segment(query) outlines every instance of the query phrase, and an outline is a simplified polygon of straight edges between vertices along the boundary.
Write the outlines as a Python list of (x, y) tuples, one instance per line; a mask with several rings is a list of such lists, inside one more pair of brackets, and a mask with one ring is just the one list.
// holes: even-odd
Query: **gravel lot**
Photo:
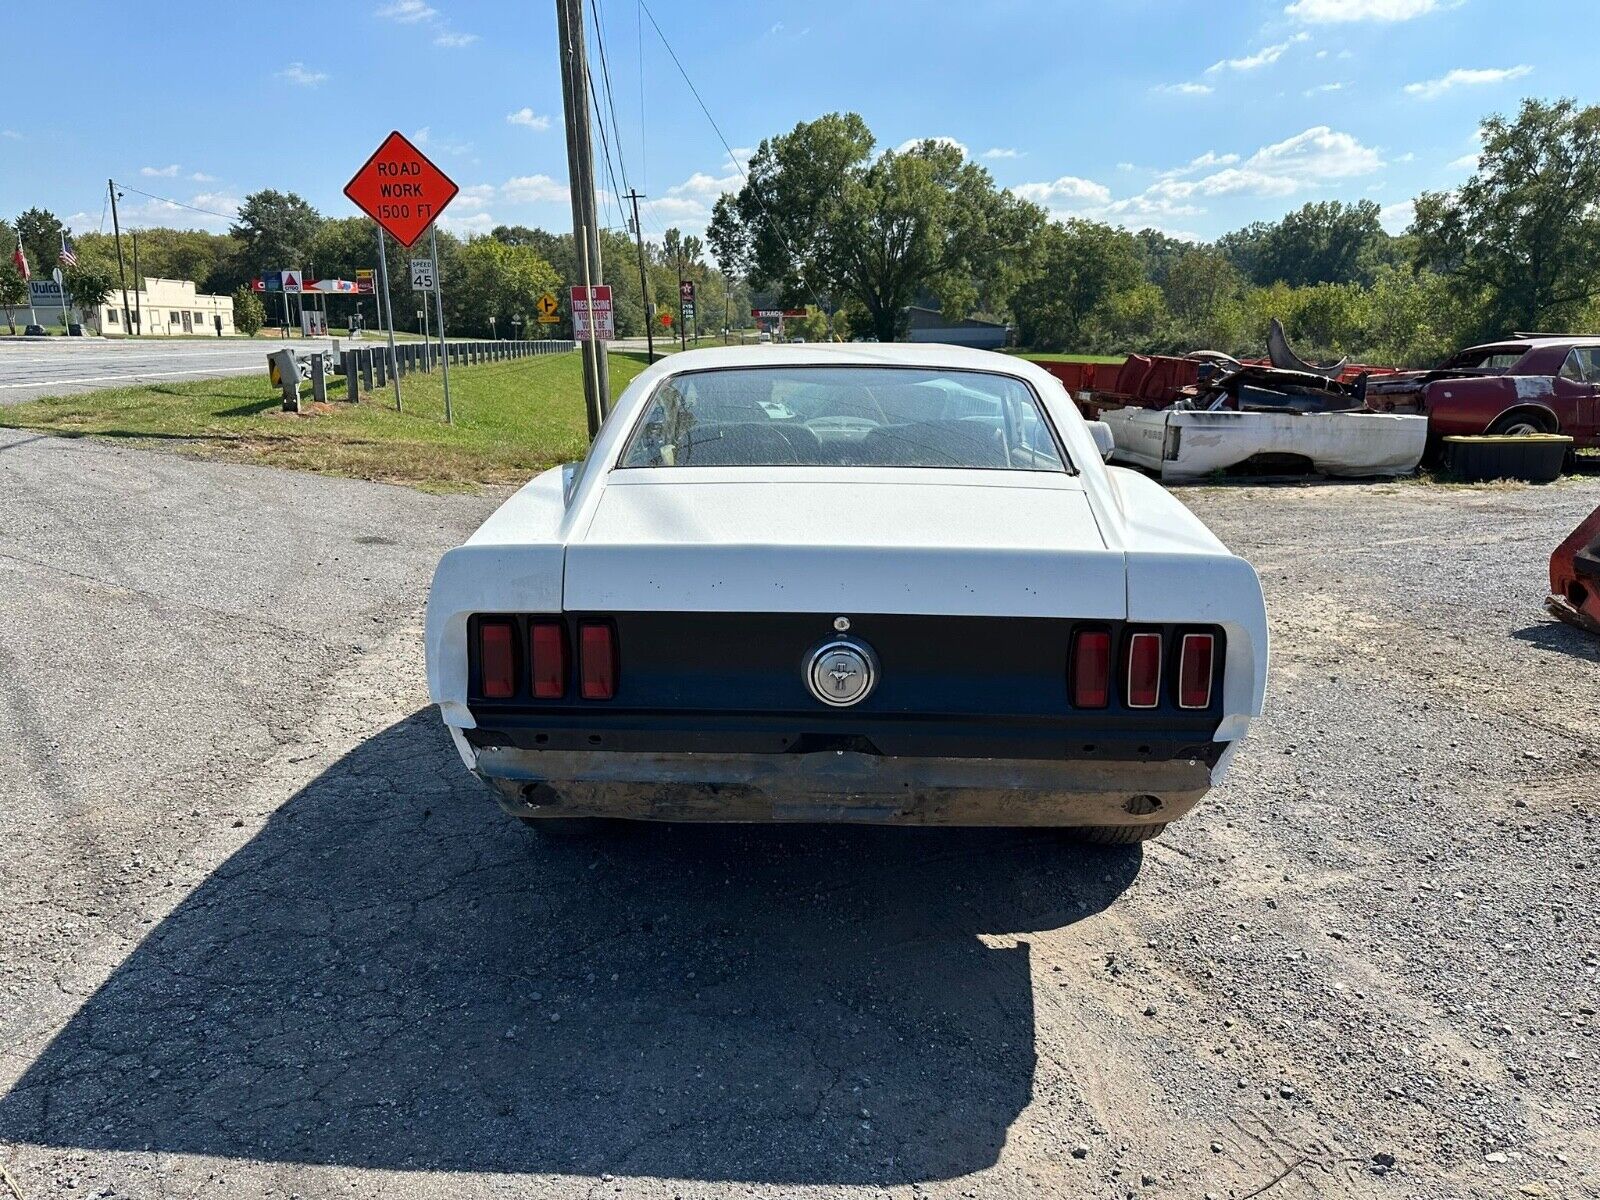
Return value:
[(1263, 572), (1275, 640), (1269, 714), (1213, 800), (1144, 849), (1094, 850), (1014, 832), (646, 828), (603, 844), (549, 844), (504, 818), (464, 771), (423, 700), (419, 613), (432, 561), (493, 507), (493, 497), (441, 497), (0, 431), (0, 746), (0, 1012), (0, 1164), (23, 1197), (853, 1196), (1600, 1196), (1600, 938), (1593, 906), (1600, 875), (1600, 644), (1546, 620), (1540, 607), (1548, 552), (1600, 499), (1600, 478), (1520, 491), (1399, 485), (1188, 489), (1181, 496)]

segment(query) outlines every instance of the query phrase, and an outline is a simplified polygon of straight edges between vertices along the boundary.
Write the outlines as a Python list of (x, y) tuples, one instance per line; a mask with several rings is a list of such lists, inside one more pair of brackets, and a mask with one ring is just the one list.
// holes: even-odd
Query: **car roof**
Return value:
[(668, 366), (672, 373), (730, 367), (819, 365), (843, 365), (921, 367), (999, 372), (1025, 377), (1033, 376), (1025, 360), (989, 351), (936, 343), (875, 343), (813, 342), (797, 344), (777, 343), (732, 347), (714, 347), (682, 351), (657, 361)]

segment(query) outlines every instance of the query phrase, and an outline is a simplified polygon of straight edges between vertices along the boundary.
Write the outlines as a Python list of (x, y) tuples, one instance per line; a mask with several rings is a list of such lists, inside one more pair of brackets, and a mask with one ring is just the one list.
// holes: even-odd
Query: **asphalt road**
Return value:
[(331, 340), (294, 338), (285, 341), (232, 339), (202, 340), (138, 340), (0, 339), (0, 406), (38, 398), (151, 382), (224, 377), (252, 372), (265, 374), (267, 354), (283, 346), (329, 350)]
[(428, 571), (495, 502), (170, 458), (118, 446), (0, 431), (0, 1056), (0, 1162), (25, 1200), (41, 1197), (1005, 1197), (1581, 1197), (1600, 1189), (1600, 937), (1592, 908), (1600, 862), (1600, 646), (1542, 616), (1543, 564), (1553, 544), (1600, 500), (1600, 479), (1522, 490), (1399, 486), (1184, 490), (1181, 496), (1263, 572), (1275, 637), (1271, 710), (1214, 797), (1143, 849), (1079, 849), (1051, 835), (983, 831), (647, 828), (606, 842), (548, 842), (506, 819), (462, 768), (424, 699), (418, 624)]

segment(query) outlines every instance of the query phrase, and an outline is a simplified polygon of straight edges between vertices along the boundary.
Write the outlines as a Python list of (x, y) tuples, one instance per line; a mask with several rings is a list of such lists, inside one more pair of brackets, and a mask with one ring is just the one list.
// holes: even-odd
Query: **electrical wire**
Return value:
[[(636, 0), (649, 19), (659, 39), (727, 153), (761, 210), (768, 223), (798, 267), (800, 260), (781, 223), (767, 206), (758, 189), (750, 186), (750, 180), (744, 164), (740, 162), (661, 28), (654, 15), (644, 0)], [(820, 296), (801, 270), (800, 281), (820, 309), (827, 310)]]
[(231, 222), (237, 220), (237, 213), (231, 214), (225, 214), (150, 193), (126, 184), (118, 184), (118, 189), (123, 191), (130, 192), (182, 208), (218, 217)]

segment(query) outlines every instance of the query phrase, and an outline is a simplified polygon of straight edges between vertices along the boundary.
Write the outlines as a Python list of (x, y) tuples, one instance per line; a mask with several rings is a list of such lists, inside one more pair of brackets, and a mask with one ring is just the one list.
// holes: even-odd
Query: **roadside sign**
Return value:
[(385, 231), (406, 247), (414, 245), (431, 223), (435, 221), (459, 191), (458, 186), (401, 133), (393, 131), (344, 187), (344, 193)]
[(285, 293), (298, 294), (302, 292), (302, 272), (298, 269), (286, 269), (281, 272), (281, 288)]
[[(574, 336), (575, 340), (613, 340), (615, 336), (612, 290), (610, 285), (596, 285), (587, 289), (581, 286), (575, 286), (570, 289), (571, 307), (573, 316)], [(591, 315), (593, 330), (591, 335)]]
[(760, 319), (767, 319), (776, 320), (782, 318), (802, 318), (807, 315), (806, 310), (802, 309), (751, 309), (751, 316)]
[(355, 283), (357, 294), (371, 294), (375, 293), (374, 273), (373, 269), (357, 269), (355, 273), (356, 277)]
[(57, 267), (52, 270), (52, 279), (58, 288), (62, 287), (64, 278), (63, 273), (60, 267)]
[(537, 319), (539, 324), (554, 324), (559, 322), (559, 308), (557, 299), (553, 293), (547, 292), (540, 296), (536, 303)]
[(433, 289), (435, 281), (434, 264), (432, 258), (414, 258), (410, 260), (411, 276), (411, 283), (413, 290), (424, 291), (429, 291)]
[(695, 285), (692, 281), (684, 280), (680, 282), (680, 300), (683, 304), (690, 305), (694, 304), (696, 296)]
[(262, 282), (262, 290), (266, 292), (279, 292), (283, 290), (282, 271), (264, 271), (261, 278)]

